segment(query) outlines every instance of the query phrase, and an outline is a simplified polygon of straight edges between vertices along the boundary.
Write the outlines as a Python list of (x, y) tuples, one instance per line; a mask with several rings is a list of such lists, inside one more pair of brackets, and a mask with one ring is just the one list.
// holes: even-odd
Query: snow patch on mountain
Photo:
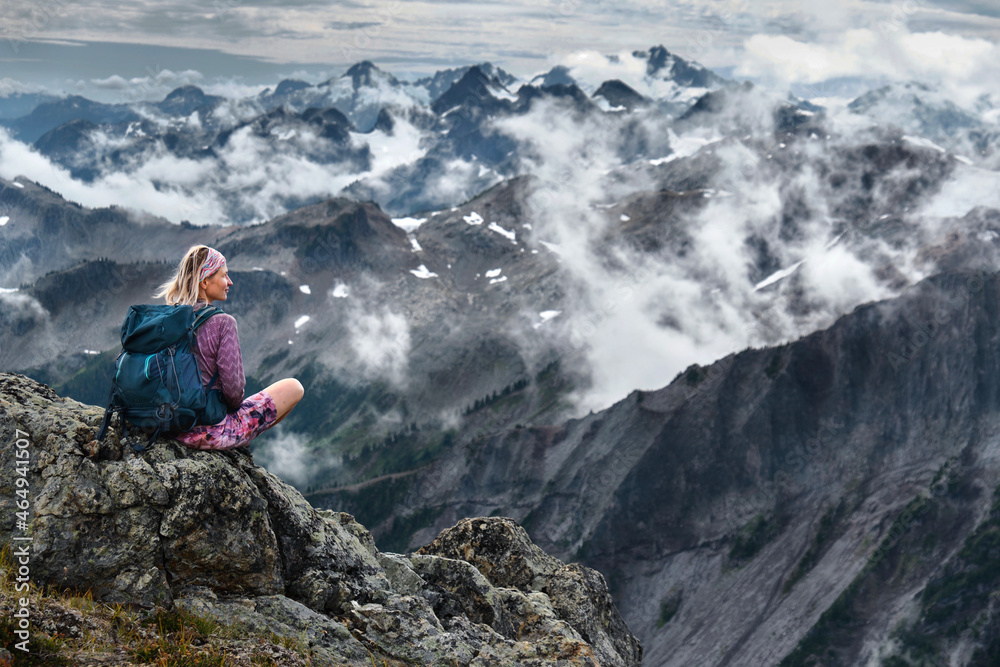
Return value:
[(753, 291), (758, 291), (775, 283), (791, 275), (803, 264), (804, 260), (797, 262), (788, 268), (777, 271), (755, 285)]
[(420, 264), (417, 269), (409, 270), (413, 275), (420, 279), (427, 279), (439, 276), (435, 272), (431, 272), (424, 264)]
[(495, 222), (489, 222), (488, 229), (502, 235), (516, 245), (516, 232), (512, 230), (507, 230), (505, 229)]
[(539, 313), (540, 321), (535, 323), (532, 325), (534, 329), (537, 329), (544, 325), (547, 322), (557, 317), (562, 314), (562, 311), (556, 310), (547, 310)]
[(409, 233), (415, 231), (422, 224), (427, 221), (427, 218), (421, 218), (406, 217), (402, 218), (393, 218), (392, 222), (397, 226)]
[(903, 135), (902, 139), (914, 145), (932, 149), (942, 153), (947, 153), (946, 149), (925, 138), (906, 135)]

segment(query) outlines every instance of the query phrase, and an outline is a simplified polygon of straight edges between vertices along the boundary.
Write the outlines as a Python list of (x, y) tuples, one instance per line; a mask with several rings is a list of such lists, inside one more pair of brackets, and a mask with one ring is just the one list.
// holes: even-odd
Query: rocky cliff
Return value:
[(164, 439), (139, 455), (115, 432), (99, 444), (94, 438), (102, 410), (57, 396), (45, 386), (16, 374), (0, 374), (0, 514), (5, 542), (30, 548), (30, 580), (59, 589), (89, 590), (97, 601), (184, 609), (232, 626), (266, 630), (280, 637), (306, 637), (312, 665), (371, 665), (372, 661), (427, 665), (639, 665), (643, 651), (616, 610), (600, 573), (555, 559), (541, 551), (512, 519), (498, 518), (465, 519), (414, 554), (380, 553), (368, 531), (347, 514), (313, 509), (296, 490), (240, 455), (188, 450)]

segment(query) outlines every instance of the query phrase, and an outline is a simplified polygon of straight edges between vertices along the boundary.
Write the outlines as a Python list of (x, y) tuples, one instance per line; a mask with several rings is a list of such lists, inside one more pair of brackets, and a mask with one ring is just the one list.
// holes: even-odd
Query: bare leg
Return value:
[(278, 417), (275, 424), (281, 421), (297, 404), (302, 398), (304, 394), (304, 389), (300, 382), (294, 378), (286, 378), (272, 384), (264, 389), (273, 398), (276, 408)]

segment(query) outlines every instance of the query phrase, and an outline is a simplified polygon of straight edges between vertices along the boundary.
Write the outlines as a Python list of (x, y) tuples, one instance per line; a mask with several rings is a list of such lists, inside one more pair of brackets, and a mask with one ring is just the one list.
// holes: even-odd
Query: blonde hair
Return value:
[(182, 259), (174, 276), (167, 282), (160, 286), (153, 298), (165, 297), (167, 304), (172, 305), (194, 305), (198, 302), (199, 288), (199, 276), (207, 261), (210, 248), (204, 245), (195, 245), (190, 248)]

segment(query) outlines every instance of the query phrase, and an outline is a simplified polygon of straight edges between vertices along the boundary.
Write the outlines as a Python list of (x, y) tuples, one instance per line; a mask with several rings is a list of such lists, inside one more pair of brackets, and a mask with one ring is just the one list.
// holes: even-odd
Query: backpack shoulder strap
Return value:
[(191, 331), (194, 332), (203, 324), (214, 315), (225, 312), (220, 309), (221, 308), (209, 305), (199, 310), (196, 315), (193, 323), (191, 327)]
[[(192, 325), (190, 330), (192, 334), (203, 324), (209, 320), (213, 315), (224, 313), (223, 309), (209, 305), (199, 310)], [(217, 369), (208, 385), (205, 389), (209, 389), (214, 385), (218, 378), (219, 374)]]

